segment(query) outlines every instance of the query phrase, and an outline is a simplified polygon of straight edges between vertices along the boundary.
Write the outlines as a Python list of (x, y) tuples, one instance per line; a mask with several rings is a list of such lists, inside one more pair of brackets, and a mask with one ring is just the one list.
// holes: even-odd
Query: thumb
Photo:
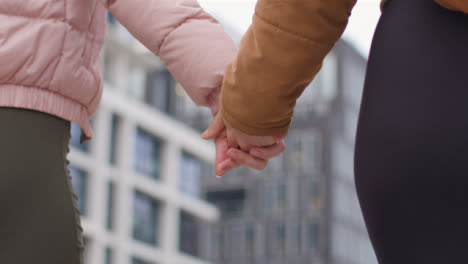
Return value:
[(202, 133), (201, 137), (206, 140), (215, 138), (216, 137), (222, 132), (225, 127), (225, 125), (220, 112), (218, 112), (218, 113), (214, 118), (207, 130)]

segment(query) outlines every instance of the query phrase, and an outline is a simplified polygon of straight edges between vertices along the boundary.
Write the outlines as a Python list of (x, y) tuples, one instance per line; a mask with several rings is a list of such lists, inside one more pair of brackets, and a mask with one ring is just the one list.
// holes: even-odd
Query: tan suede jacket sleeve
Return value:
[(436, 0), (434, 1), (440, 4), (440, 5), (449, 9), (462, 12), (468, 14), (468, 1), (466, 0)]
[(253, 22), (241, 42), (238, 57), (228, 65), (224, 78), (221, 99), (221, 112), (226, 121), (234, 127), (250, 135), (267, 136), (283, 135), (288, 131), (295, 106), (296, 100), (320, 69), (324, 58), (330, 51), (343, 33), (356, 0), (259, 0), (256, 6)]

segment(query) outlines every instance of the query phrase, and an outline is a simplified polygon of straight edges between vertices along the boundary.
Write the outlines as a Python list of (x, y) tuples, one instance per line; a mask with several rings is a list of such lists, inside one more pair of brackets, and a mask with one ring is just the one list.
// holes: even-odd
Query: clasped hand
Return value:
[(271, 136), (254, 136), (246, 134), (241, 131), (230, 126), (223, 118), (219, 111), (208, 129), (202, 134), (202, 138), (207, 139), (214, 139), (216, 148), (215, 169), (216, 176), (220, 177), (225, 175), (229, 171), (239, 167), (244, 166), (258, 170), (262, 170), (266, 168), (269, 159), (279, 155), (285, 151), (284, 136), (277, 137)]

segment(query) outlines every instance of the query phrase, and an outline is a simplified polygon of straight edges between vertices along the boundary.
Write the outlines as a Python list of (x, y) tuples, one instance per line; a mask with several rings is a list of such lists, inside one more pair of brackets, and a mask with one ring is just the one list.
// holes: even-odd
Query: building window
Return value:
[(320, 209), (322, 206), (321, 200), (319, 194), (319, 183), (316, 178), (312, 178), (308, 180), (309, 184), (308, 185), (309, 208), (312, 209)]
[(194, 256), (199, 256), (199, 247), (198, 247), (200, 243), (199, 238), (199, 228), (198, 222), (196, 218), (184, 212), (181, 212), (180, 215), (179, 244), (179, 248), (181, 252)]
[(110, 182), (108, 184), (108, 188), (107, 207), (107, 213), (106, 226), (108, 230), (112, 230), (114, 227), (114, 195), (114, 183)]
[(105, 264), (112, 264), (114, 263), (113, 258), (113, 253), (111, 248), (110, 247), (106, 247), (105, 252)]
[(253, 258), (256, 256), (255, 245), (255, 231), (254, 227), (250, 226), (248, 226), (246, 232), (247, 250), (247, 255), (252, 258)]
[(155, 263), (147, 261), (141, 259), (136, 257), (132, 257), (132, 264), (155, 264)]
[(276, 206), (279, 212), (284, 212), (286, 208), (286, 192), (287, 188), (286, 184), (282, 183), (277, 185), (277, 201)]
[(315, 249), (319, 248), (318, 247), (318, 224), (316, 223), (310, 223), (308, 227), (308, 237), (309, 247)]
[(302, 168), (303, 172), (307, 173), (308, 172), (315, 172), (317, 169), (317, 165), (320, 161), (318, 160), (317, 149), (317, 143), (316, 136), (314, 135), (306, 134), (304, 135), (303, 135), (301, 139), (302, 149)]
[(70, 145), (74, 148), (78, 149), (85, 152), (88, 152), (89, 146), (88, 142), (87, 142), (83, 144), (79, 143), (81, 142), (82, 132), (80, 126), (75, 123), (72, 122), (71, 125), (71, 134)]
[(111, 165), (116, 165), (117, 155), (117, 144), (119, 137), (119, 131), (120, 119), (116, 114), (112, 114), (111, 121), (111, 126), (110, 145), (109, 161)]
[(134, 193), (133, 208), (133, 238), (139, 241), (144, 242), (148, 244), (156, 246), (157, 244), (157, 237), (158, 213), (159, 207), (157, 202), (148, 196), (137, 191)]
[(208, 252), (209, 260), (213, 263), (217, 263), (222, 262), (222, 261), (224, 257), (224, 238), (225, 234), (223, 231), (223, 225), (216, 225), (209, 229), (209, 244), (207, 245), (211, 245), (207, 248)]
[(72, 176), (72, 183), (74, 190), (78, 197), (78, 205), (82, 215), (85, 216), (87, 215), (87, 186), (88, 176), (86, 172), (71, 165), (69, 167), (71, 178)]
[(243, 226), (238, 224), (230, 224), (232, 225), (227, 225), (226, 229), (227, 233), (228, 231), (226, 240), (227, 244), (226, 253), (227, 257), (231, 259), (238, 259), (244, 257), (245, 257), (246, 252), (245, 251), (245, 230)]
[(153, 136), (145, 132), (140, 129), (138, 129), (136, 133), (136, 141), (135, 152), (134, 167), (137, 172), (142, 173), (151, 177), (155, 179), (159, 179), (160, 175), (160, 167), (161, 163), (160, 161), (161, 149), (161, 145), (160, 141)]
[(306, 134), (296, 135), (292, 137), (288, 137), (287, 144), (290, 148), (290, 155), (289, 153), (290, 162), (289, 166), (293, 169), (309, 175), (313, 175), (316, 169), (317, 160), (316, 149), (316, 140), (314, 135)]
[(207, 192), (206, 197), (207, 201), (217, 206), (223, 215), (231, 217), (234, 216), (239, 216), (243, 214), (245, 199), (245, 190), (240, 189), (238, 190), (221, 191)]
[(176, 100), (174, 88), (176, 84), (174, 79), (169, 72), (165, 70), (166, 71), (158, 71), (152, 72), (147, 74), (146, 81), (146, 96), (145, 94), (146, 101), (149, 105), (166, 113), (173, 113), (175, 100)]
[(280, 255), (283, 256), (285, 255), (286, 245), (286, 229), (284, 224), (279, 224), (276, 229), (276, 234), (279, 252)]
[(291, 137), (288, 141), (288, 146), (291, 146), (291, 152), (289, 156), (290, 158), (290, 163), (291, 168), (297, 171), (301, 171), (303, 166), (304, 161), (303, 158), (303, 154), (302, 143), (300, 137), (295, 136), (297, 137)]
[(288, 255), (298, 255), (300, 254), (301, 240), (301, 235), (300, 224), (289, 224), (287, 238), (288, 236)]
[(202, 164), (200, 161), (191, 155), (183, 153), (181, 158), (179, 187), (182, 192), (195, 197), (199, 197), (200, 195), (201, 184)]

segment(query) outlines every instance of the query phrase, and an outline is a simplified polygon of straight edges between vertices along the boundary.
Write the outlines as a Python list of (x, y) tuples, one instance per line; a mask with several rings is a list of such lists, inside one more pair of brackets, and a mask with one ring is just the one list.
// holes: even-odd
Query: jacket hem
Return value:
[(8, 107), (21, 108), (33, 110), (46, 113), (76, 123), (81, 127), (83, 135), (82, 142), (89, 141), (92, 137), (92, 131), (89, 122), (90, 117), (85, 106), (72, 99), (66, 97), (52, 91), (36, 87), (7, 84), (0, 84), (0, 107)]

